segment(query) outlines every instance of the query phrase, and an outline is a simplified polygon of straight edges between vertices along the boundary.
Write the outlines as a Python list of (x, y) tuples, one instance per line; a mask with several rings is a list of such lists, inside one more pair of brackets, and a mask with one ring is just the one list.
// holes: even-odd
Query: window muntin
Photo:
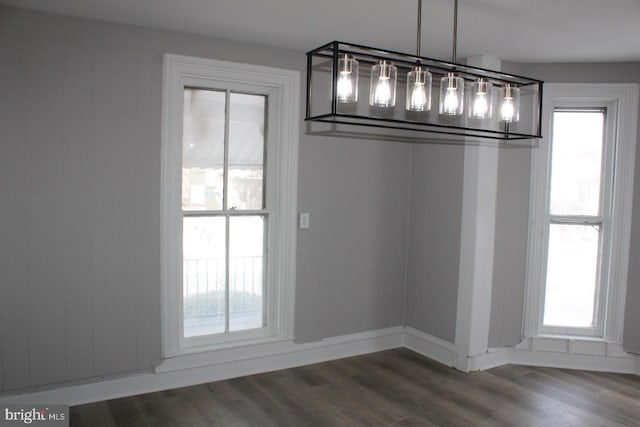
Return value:
[(268, 103), (266, 95), (238, 93), (227, 90), (184, 87), (182, 157), (183, 274), (182, 289), (183, 339), (216, 334), (229, 334), (235, 332), (266, 327), (265, 306), (266, 264), (265, 237), (270, 214), (265, 208), (265, 181), (263, 177), (266, 139), (265, 127)]

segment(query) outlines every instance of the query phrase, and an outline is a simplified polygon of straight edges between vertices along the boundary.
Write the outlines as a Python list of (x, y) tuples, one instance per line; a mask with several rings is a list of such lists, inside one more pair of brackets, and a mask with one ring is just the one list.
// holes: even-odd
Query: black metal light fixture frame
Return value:
[[(307, 52), (306, 103), (306, 121), (310, 121), (434, 133), (467, 136), (503, 140), (515, 140), (541, 138), (541, 116), (543, 82), (539, 80), (466, 65), (338, 41), (334, 41)], [(518, 122), (505, 122), (496, 117), (489, 121), (482, 121), (471, 119), (464, 115), (455, 118), (438, 114), (437, 108), (427, 113), (413, 113), (404, 110), (404, 103), (400, 102), (394, 107), (384, 109), (368, 107), (363, 95), (356, 105), (343, 103), (338, 100), (338, 60), (346, 54), (350, 55), (362, 64), (360, 75), (366, 79), (367, 70), (373, 65), (382, 60), (391, 61), (398, 69), (398, 76), (404, 76), (417, 64), (428, 69), (435, 76), (445, 76), (452, 72), (470, 82), (481, 78), (497, 87), (503, 87), (508, 84), (521, 89), (524, 95), (521, 104), (521, 113), (522, 119)], [(324, 74), (324, 79), (320, 78), (320, 74)]]

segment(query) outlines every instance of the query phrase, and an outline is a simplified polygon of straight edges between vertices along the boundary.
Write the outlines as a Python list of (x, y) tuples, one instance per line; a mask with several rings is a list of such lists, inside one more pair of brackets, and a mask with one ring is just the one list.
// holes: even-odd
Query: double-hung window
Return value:
[(292, 337), (293, 289), (297, 131), (298, 72), (172, 55), (165, 56), (163, 111), (163, 335), (165, 357), (182, 353)]
[(268, 227), (272, 214), (266, 207), (267, 198), (264, 171), (268, 94), (255, 94), (259, 88), (242, 87), (243, 92), (186, 86), (183, 90), (182, 187), (181, 207), (182, 223), (182, 288), (183, 334), (185, 338), (261, 329), (266, 326), (265, 293), (268, 254), (265, 249)]
[(545, 138), (533, 152), (532, 172), (531, 221), (528, 283), (525, 327), (527, 336), (560, 335), (595, 337), (617, 342), (621, 340), (628, 257), (635, 131), (637, 112), (637, 88), (633, 85), (589, 85), (549, 84), (545, 86), (544, 119)]

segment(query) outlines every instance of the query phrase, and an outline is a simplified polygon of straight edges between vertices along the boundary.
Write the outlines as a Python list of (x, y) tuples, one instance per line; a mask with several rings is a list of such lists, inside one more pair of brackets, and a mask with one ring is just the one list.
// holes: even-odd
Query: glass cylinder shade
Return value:
[(358, 99), (358, 69), (359, 65), (357, 60), (349, 55), (345, 54), (338, 59), (338, 77), (336, 89), (337, 89), (337, 100), (342, 103), (355, 103)]
[(493, 101), (492, 94), (492, 84), (484, 79), (479, 79), (472, 83), (470, 98), (470, 104), (468, 107), (468, 115), (470, 118), (481, 119), (489, 119), (492, 115), (492, 105)]
[(500, 120), (507, 122), (519, 122), (520, 89), (508, 83), (501, 89), (500, 105), (499, 103), (500, 113)]
[(394, 107), (396, 95), (397, 69), (390, 61), (382, 60), (372, 67), (371, 75), (369, 105), (376, 107)]
[(429, 111), (431, 107), (431, 93), (432, 75), (428, 70), (418, 66), (407, 74), (406, 97), (406, 110), (413, 111)]
[(446, 115), (462, 115), (464, 106), (464, 79), (455, 75), (454, 73), (449, 73), (441, 79), (440, 90), (439, 113)]

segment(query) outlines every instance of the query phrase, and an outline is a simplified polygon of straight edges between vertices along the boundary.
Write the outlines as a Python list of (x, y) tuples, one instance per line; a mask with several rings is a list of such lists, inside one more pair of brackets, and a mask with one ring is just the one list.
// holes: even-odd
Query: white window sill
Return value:
[(548, 339), (569, 340), (574, 341), (583, 341), (596, 342), (607, 343), (612, 342), (607, 340), (602, 337), (597, 337), (584, 335), (562, 334), (542, 333), (535, 336), (527, 337), (533, 339), (539, 338)]
[(294, 345), (292, 338), (280, 337), (269, 337), (238, 342), (226, 343), (188, 349), (182, 349), (179, 353), (168, 356), (155, 368), (155, 373), (176, 371), (186, 369), (217, 365), (236, 361), (254, 359), (281, 353), (286, 349)]

